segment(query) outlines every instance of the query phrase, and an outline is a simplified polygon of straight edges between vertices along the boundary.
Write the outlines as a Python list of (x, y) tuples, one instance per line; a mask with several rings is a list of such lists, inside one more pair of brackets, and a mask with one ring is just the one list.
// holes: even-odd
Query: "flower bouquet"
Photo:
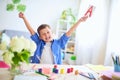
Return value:
[(19, 72), (19, 69), (22, 63), (27, 63), (27, 64), (31, 61), (29, 60), (31, 55), (32, 55), (32, 52), (33, 54), (36, 48), (36, 46), (34, 42), (29, 40), (28, 39), (23, 37), (18, 37), (16, 36), (11, 39), (10, 40), (9, 44), (7, 44), (3, 41), (1, 42), (0, 47), (0, 48), (3, 52), (3, 59), (5, 62), (6, 63), (10, 65), (10, 71), (15, 72)]

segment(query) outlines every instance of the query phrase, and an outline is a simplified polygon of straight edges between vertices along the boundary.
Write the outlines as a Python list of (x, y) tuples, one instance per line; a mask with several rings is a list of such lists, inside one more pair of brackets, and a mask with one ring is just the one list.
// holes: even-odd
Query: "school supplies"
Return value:
[(85, 66), (94, 71), (98, 73), (102, 73), (100, 72), (104, 71), (112, 69), (109, 67), (107, 67), (103, 65), (96, 65), (90, 64), (86, 64)]
[(120, 72), (120, 60), (118, 55), (113, 56), (112, 54), (112, 58), (114, 65), (114, 71), (116, 72)]
[(101, 72), (101, 78), (104, 80), (120, 80), (120, 72), (115, 72), (112, 70), (107, 70), (109, 71), (105, 71)]
[(96, 79), (93, 75), (92, 73), (87, 73), (87, 75), (82, 73), (80, 73), (80, 75), (93, 80), (97, 80)]
[(94, 10), (95, 10), (95, 6), (91, 5), (90, 6), (84, 15), (85, 16), (91, 17)]

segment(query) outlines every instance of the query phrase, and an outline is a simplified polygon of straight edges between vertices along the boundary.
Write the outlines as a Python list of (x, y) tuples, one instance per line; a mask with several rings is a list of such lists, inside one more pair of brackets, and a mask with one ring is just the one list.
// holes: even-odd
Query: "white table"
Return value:
[[(54, 74), (54, 78), (56, 78), (53, 80), (91, 80), (89, 79), (78, 74), (79, 75), (75, 75), (75, 71), (78, 70), (79, 72), (88, 73), (88, 72), (93, 74), (96, 79), (97, 80), (101, 80), (97, 78), (99, 78), (99, 77), (97, 73), (91, 70), (83, 65), (82, 66), (74, 65), (57, 65), (57, 69), (61, 69), (61, 68), (65, 70), (64, 74), (60, 74), (60, 72), (59, 72), (56, 74)], [(26, 71), (24, 73), (20, 75), (16, 75), (13, 80), (39, 80), (37, 79), (43, 80), (47, 80), (47, 78), (46, 77), (39, 74), (34, 73), (34, 70), (37, 70), (39, 68), (43, 68), (43, 67), (52, 69), (51, 70), (51, 72), (54, 67), (54, 65), (42, 64), (30, 64), (28, 65), (22, 65), (22, 71)], [(8, 71), (6, 70), (0, 69), (0, 79), (3, 80), (12, 80), (12, 77), (10, 76)], [(66, 72), (68, 68), (72, 68), (71, 67), (73, 68), (73, 72), (69, 73)]]

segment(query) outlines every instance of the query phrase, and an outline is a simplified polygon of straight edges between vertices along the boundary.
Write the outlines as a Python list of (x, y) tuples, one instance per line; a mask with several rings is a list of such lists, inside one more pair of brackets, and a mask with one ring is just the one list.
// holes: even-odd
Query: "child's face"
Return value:
[(53, 40), (53, 34), (50, 28), (47, 27), (45, 28), (41, 30), (40, 30), (39, 34), (40, 32), (40, 37), (43, 41), (48, 42), (49, 42)]

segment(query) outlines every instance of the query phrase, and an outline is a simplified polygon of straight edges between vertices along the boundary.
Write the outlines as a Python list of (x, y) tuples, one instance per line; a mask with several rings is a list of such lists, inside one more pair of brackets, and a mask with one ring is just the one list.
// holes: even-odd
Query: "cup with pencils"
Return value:
[(114, 65), (114, 71), (116, 72), (120, 72), (120, 58), (119, 60), (120, 57), (117, 55), (113, 56), (112, 57)]

